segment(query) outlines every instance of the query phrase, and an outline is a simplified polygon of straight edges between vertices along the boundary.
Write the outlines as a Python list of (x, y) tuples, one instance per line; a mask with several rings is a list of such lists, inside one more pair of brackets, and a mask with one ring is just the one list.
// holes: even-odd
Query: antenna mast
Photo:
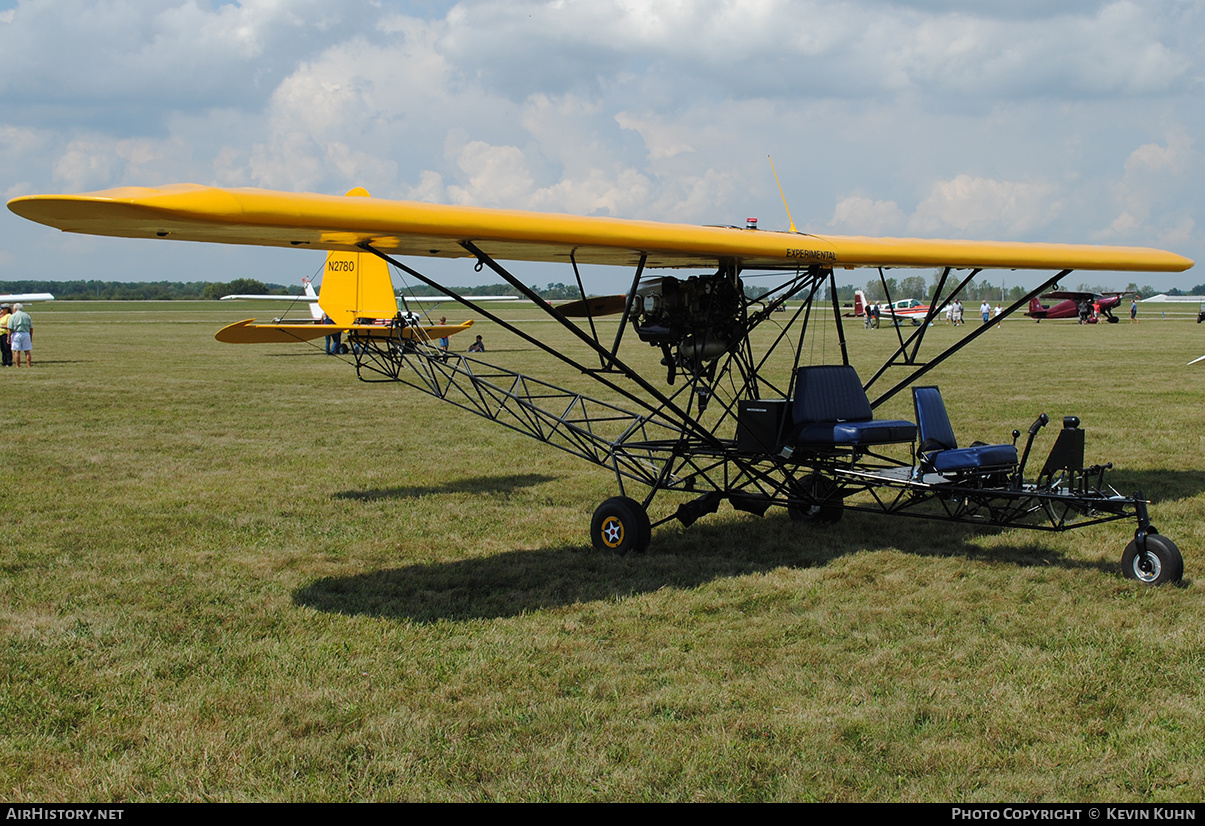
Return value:
[(768, 155), (772, 170), (782, 198), (787, 215), (790, 227), (790, 231), (794, 233), (798, 232), (791, 216), (789, 208), (778, 177), (772, 161), (772, 157)]

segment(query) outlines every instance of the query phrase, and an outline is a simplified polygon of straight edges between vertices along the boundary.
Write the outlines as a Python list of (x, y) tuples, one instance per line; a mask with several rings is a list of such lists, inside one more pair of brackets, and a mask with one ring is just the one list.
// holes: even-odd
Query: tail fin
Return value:
[(309, 307), (312, 319), (316, 321), (322, 321), (324, 314), (318, 302), (319, 298), (312, 285), (309, 277), (303, 278), (304, 297), (309, 301)]
[[(390, 319), (397, 315), (397, 304), (387, 263), (373, 253), (332, 251), (328, 254), (319, 296), (319, 304), (323, 312), (338, 326), (351, 326), (357, 318)], [(348, 192), (346, 196), (369, 197), (368, 191), (358, 187)]]
[(863, 291), (859, 290), (856, 290), (854, 300), (854, 317), (865, 317), (865, 297)]
[(1038, 297), (1034, 296), (1030, 301), (1027, 315), (1034, 317), (1044, 317), (1048, 309), (1043, 305)]

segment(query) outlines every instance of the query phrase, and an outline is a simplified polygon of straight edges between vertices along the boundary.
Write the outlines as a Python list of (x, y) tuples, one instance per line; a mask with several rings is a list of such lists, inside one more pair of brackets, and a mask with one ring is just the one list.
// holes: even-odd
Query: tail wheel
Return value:
[(1139, 551), (1137, 538), (1127, 545), (1122, 558), (1122, 571), (1126, 578), (1152, 585), (1159, 585), (1180, 582), (1183, 572), (1183, 561), (1181, 553), (1178, 548), (1172, 541), (1160, 535), (1151, 533), (1145, 539), (1147, 553), (1144, 557)]
[(591, 537), (594, 548), (599, 551), (610, 551), (618, 555), (624, 555), (631, 551), (642, 553), (647, 549), (651, 539), (651, 524), (647, 513), (641, 504), (630, 498), (619, 496), (604, 501), (595, 511), (591, 525)]

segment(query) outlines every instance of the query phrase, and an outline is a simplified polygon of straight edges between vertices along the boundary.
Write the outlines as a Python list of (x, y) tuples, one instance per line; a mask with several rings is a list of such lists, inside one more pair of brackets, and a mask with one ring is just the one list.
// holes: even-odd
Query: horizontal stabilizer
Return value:
[[(387, 337), (394, 332), (389, 325), (359, 325), (345, 326), (304, 323), (255, 324), (255, 319), (248, 319), (225, 326), (215, 334), (215, 339), (221, 342), (236, 344), (289, 343), (314, 340), (325, 336), (349, 331), (374, 337)], [(431, 340), (450, 336), (468, 330), (473, 324), (472, 319), (457, 325), (439, 325), (403, 328), (401, 336), (405, 339)]]

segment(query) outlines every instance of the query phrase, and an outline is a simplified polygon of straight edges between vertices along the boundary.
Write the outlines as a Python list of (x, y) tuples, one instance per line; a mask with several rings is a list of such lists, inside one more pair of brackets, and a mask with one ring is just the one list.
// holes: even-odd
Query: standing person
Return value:
[[(998, 319), (999, 316), (1002, 310), (998, 303), (993, 310), (992, 316), (993, 320)], [(999, 321), (997, 321), (997, 328), (1001, 327)]]
[[(450, 343), (448, 336), (444, 335), (438, 339), (438, 345), (441, 350), (448, 351)], [(441, 316), (439, 320), (439, 326), (446, 326), (446, 317)]]
[(11, 308), (9, 304), (0, 304), (0, 366), (12, 366), (13, 362), (11, 344), (9, 336), (9, 329), (8, 324), (11, 317)]
[(955, 326), (961, 326), (963, 323), (963, 315), (964, 311), (963, 306), (960, 300), (956, 298), (953, 307), (952, 319)]
[(1132, 298), (1130, 312), (1130, 323), (1139, 323), (1136, 317), (1137, 313), (1137, 297)]
[(13, 308), (14, 312), (9, 318), (10, 343), (11, 349), (17, 353), (15, 360), (16, 367), (20, 367), (20, 353), (25, 353), (27, 367), (32, 367), (32, 332), (33, 326), (31, 317), (24, 312), (22, 303), (16, 303)]
[(986, 325), (990, 322), (991, 305), (985, 299), (980, 307), (980, 311), (982, 319), (982, 323)]
[[(325, 349), (326, 355), (338, 355), (341, 347), (341, 332), (337, 332), (325, 336)], [(335, 323), (325, 312), (320, 323), (326, 325), (332, 325)]]

